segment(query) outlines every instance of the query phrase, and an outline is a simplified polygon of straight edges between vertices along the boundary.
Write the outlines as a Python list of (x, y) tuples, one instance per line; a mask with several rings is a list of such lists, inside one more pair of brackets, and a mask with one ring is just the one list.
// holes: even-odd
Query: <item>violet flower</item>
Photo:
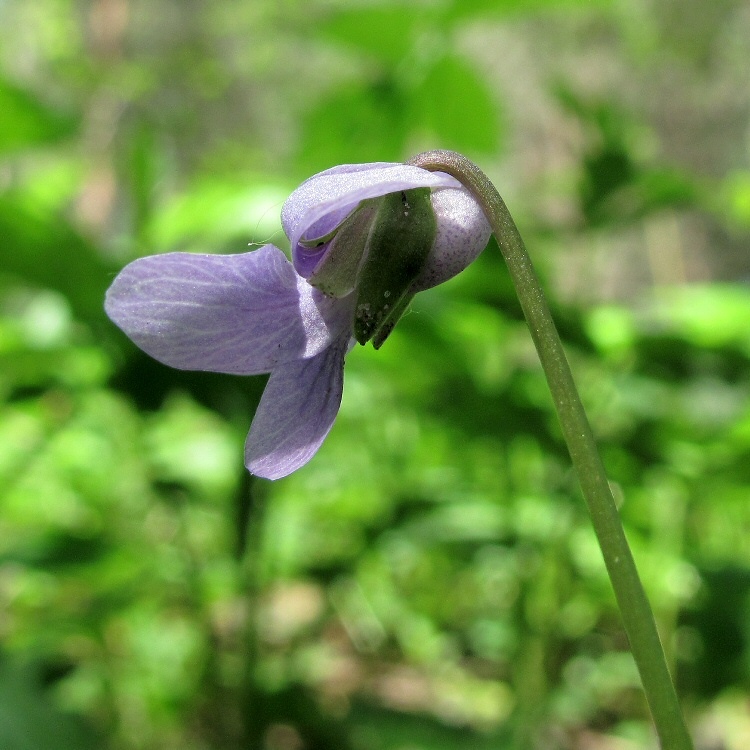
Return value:
[(253, 474), (270, 479), (284, 477), (311, 460), (333, 425), (342, 398), (344, 358), (355, 342), (371, 340), (377, 349), (384, 341), (416, 292), (435, 286), (457, 274), (477, 257), (488, 241), (490, 228), (478, 204), (453, 176), (403, 164), (377, 163), (334, 167), (307, 180), (287, 199), (282, 210), (282, 225), (291, 242), (293, 264), (273, 244), (236, 256), (170, 253), (137, 259), (122, 270), (108, 290), (105, 307), (110, 318), (145, 352), (171, 367), (247, 375), (271, 373), (251, 427), (245, 450), (246, 465)]

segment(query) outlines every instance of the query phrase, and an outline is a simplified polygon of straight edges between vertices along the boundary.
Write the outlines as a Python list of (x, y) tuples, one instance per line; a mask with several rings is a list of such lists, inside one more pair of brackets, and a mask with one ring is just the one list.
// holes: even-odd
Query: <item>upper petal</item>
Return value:
[(486, 246), (491, 233), (491, 228), (481, 208), (477, 202), (464, 187), (439, 189), (432, 192), (431, 199), (437, 220), (437, 234), (434, 245), (422, 270), (412, 287), (413, 292), (421, 291), (435, 286), (453, 277), (473, 262)]
[(302, 357), (312, 357), (328, 346), (334, 338), (351, 325), (349, 307), (342, 301), (328, 299), (299, 277), (281, 251), (272, 244), (254, 251), (235, 255), (211, 255), (171, 253), (141, 258), (127, 265), (116, 278), (107, 293), (105, 308), (109, 316), (139, 347), (158, 360), (175, 368), (203, 370), (239, 374), (255, 374), (270, 371), (280, 363)]
[(252, 423), (245, 450), (245, 464), (252, 473), (268, 479), (277, 479), (288, 475), (308, 462), (317, 451), (333, 425), (340, 406), (343, 388), (343, 368), (349, 337), (343, 336), (325, 350), (313, 358), (291, 362), (278, 367), (271, 375)]
[(379, 197), (388, 193), (422, 187), (457, 187), (461, 184), (454, 178), (444, 173), (428, 171), (414, 166), (397, 163), (372, 163), (368, 164), (341, 165), (315, 175), (300, 185), (287, 200), (282, 209), (282, 225), (291, 242), (293, 262), (298, 273), (306, 278), (311, 275), (327, 250), (327, 245), (320, 248), (307, 248), (299, 244), (301, 238), (311, 239), (325, 235), (338, 225), (363, 199)]

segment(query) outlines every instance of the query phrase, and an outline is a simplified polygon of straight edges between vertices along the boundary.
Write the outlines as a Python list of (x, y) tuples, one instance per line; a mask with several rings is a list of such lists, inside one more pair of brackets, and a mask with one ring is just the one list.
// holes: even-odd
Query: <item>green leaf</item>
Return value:
[(739, 346), (750, 353), (750, 292), (745, 286), (738, 284), (713, 284), (688, 286), (661, 290), (657, 307), (657, 317), (668, 327), (684, 337), (697, 347), (720, 347)]
[(743, 171), (739, 170), (729, 174), (722, 187), (720, 207), (727, 213), (731, 220), (744, 227), (750, 226), (750, 171)]
[(407, 133), (405, 118), (408, 102), (399, 87), (392, 80), (385, 80), (373, 85), (357, 85), (342, 89), (321, 102), (305, 119), (298, 162), (306, 174), (311, 174), (336, 164), (378, 161), (398, 161), (402, 159)]
[(0, 78), (0, 151), (0, 155), (32, 146), (43, 145), (56, 142), (72, 134), (75, 129), (75, 121), (70, 117), (57, 112), (43, 104), (30, 93)]
[(64, 714), (52, 703), (48, 694), (43, 688), (39, 670), (4, 660), (0, 667), (0, 746), (6, 750), (83, 750), (102, 746), (93, 731), (77, 717)]
[(66, 296), (76, 316), (88, 321), (98, 321), (104, 318), (103, 301), (105, 291), (114, 276), (113, 270), (99, 255), (96, 250), (63, 219), (39, 210), (27, 201), (9, 196), (0, 198), (0, 236), (4, 239), (0, 246), (0, 281), (3, 275), (8, 274), (34, 286), (55, 290)]
[(240, 183), (233, 180), (213, 178), (198, 180), (184, 192), (176, 196), (152, 216), (148, 229), (148, 237), (158, 250), (198, 250), (204, 252), (218, 251), (221, 245), (228, 245), (241, 238), (246, 242), (273, 242), (280, 245), (283, 241), (280, 223), (280, 209), (290, 190), (290, 186), (263, 175), (249, 175)]
[(322, 36), (375, 57), (386, 63), (393, 64), (402, 59), (412, 49), (414, 33), (417, 22), (422, 19), (424, 11), (409, 10), (401, 4), (388, 7), (368, 7), (338, 11), (320, 26), (320, 32)]
[(133, 232), (139, 239), (144, 239), (144, 233), (152, 216), (155, 201), (156, 187), (165, 168), (164, 155), (157, 138), (155, 128), (144, 122), (138, 122), (131, 133), (128, 133), (126, 147), (120, 155), (119, 171), (128, 189)]
[(497, 150), (501, 141), (501, 125), (498, 106), (486, 84), (473, 68), (456, 56), (446, 55), (433, 66), (426, 77), (416, 95), (414, 108), (416, 117), (421, 117), (424, 124), (438, 138), (440, 147), (471, 152), (493, 152)]
[(519, 12), (530, 12), (549, 9), (551, 10), (563, 7), (568, 8), (578, 6), (588, 9), (592, 7), (605, 7), (610, 4), (612, 0), (453, 0), (451, 6), (445, 11), (444, 18), (449, 21), (454, 21), (484, 15), (498, 15)]

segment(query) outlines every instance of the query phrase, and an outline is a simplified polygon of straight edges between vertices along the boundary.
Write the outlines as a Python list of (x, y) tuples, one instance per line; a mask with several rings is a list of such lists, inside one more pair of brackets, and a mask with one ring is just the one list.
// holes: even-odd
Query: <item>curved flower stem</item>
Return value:
[(660, 741), (664, 750), (692, 750), (693, 745), (684, 721), (659, 637), (651, 608), (641, 583), (590, 426), (575, 385), (562, 345), (543, 292), (519, 232), (503, 200), (485, 174), (469, 160), (455, 152), (436, 150), (419, 154), (408, 162), (423, 169), (448, 173), (458, 179), (473, 195), (483, 208), (506, 261), (550, 387), (563, 432), (598, 539)]

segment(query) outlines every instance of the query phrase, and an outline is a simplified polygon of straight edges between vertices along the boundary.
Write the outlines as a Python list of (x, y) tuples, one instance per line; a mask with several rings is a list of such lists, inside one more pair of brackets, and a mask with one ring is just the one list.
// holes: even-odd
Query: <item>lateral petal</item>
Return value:
[(141, 258), (127, 265), (116, 278), (107, 293), (105, 308), (110, 318), (142, 349), (156, 359), (172, 367), (247, 375), (268, 372), (281, 363), (301, 357), (314, 357), (351, 324), (346, 306), (319, 293), (298, 276), (282, 252), (271, 244), (257, 250), (238, 255), (214, 255), (171, 253)]

